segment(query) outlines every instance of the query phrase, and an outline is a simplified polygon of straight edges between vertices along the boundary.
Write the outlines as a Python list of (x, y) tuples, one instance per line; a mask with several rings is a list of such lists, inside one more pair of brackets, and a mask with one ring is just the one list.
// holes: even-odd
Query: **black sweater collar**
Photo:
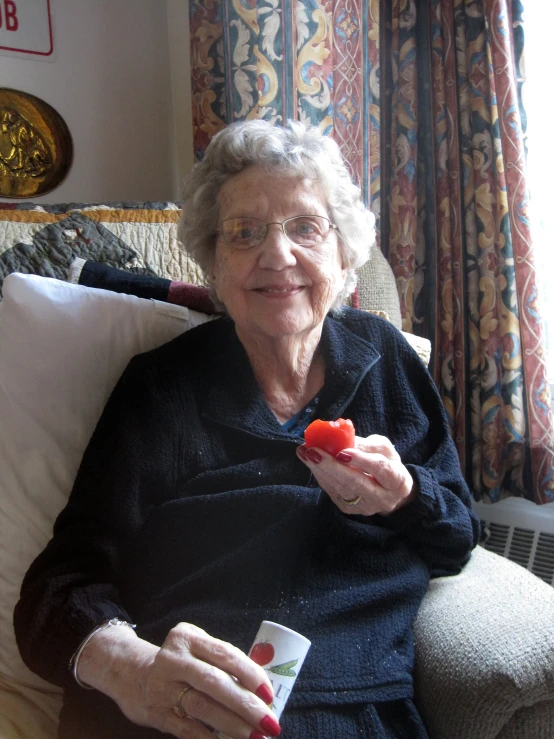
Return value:
[[(234, 324), (230, 319), (220, 319), (219, 335), (207, 357), (207, 390), (202, 411), (203, 415), (211, 420), (253, 435), (285, 440), (298, 442), (298, 438), (284, 431), (263, 397), (245, 351), (236, 334)], [(333, 421), (340, 416), (351, 400), (364, 376), (381, 357), (373, 344), (352, 331), (339, 319), (327, 317), (324, 323), (321, 342), (326, 364), (325, 383), (320, 395), (317, 417)], [(224, 355), (229, 372), (221, 372), (221, 360)]]

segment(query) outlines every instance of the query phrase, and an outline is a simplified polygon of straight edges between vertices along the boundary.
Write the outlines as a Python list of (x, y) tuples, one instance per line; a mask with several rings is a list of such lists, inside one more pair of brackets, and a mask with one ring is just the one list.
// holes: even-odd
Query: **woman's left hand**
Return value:
[(309, 448), (304, 444), (297, 448), (297, 455), (309, 468), (320, 486), (329, 496), (341, 511), (348, 514), (369, 516), (377, 514), (386, 515), (391, 513), (409, 502), (415, 494), (413, 479), (390, 440), (383, 436), (371, 435), (364, 438), (356, 436), (356, 447), (341, 450), (335, 457), (318, 448)]

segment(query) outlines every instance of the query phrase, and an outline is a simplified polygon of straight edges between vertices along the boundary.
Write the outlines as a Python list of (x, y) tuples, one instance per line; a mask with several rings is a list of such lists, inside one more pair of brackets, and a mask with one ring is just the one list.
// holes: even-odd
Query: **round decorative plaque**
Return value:
[(56, 188), (65, 179), (73, 160), (73, 144), (71, 135), (65, 121), (50, 105), (35, 96), (8, 88), (0, 88), (0, 197), (9, 198), (30, 198), (47, 193)]

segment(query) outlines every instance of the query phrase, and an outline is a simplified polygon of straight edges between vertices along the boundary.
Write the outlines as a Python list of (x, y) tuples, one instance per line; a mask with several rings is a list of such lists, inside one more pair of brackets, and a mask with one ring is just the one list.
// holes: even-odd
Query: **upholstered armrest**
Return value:
[(433, 580), (416, 620), (416, 701), (426, 721), (431, 739), (510, 739), (554, 737), (554, 589), (518, 565), (478, 546), (464, 571), (458, 576)]

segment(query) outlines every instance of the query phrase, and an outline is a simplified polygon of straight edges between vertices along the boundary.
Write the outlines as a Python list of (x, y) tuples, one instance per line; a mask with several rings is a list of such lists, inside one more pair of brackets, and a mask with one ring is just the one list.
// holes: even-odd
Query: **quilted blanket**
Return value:
[(176, 237), (177, 223), (180, 215), (179, 204), (168, 202), (124, 202), (105, 204), (70, 204), (41, 205), (30, 203), (0, 203), (0, 300), (3, 279), (13, 271), (67, 280), (71, 263), (77, 257), (89, 259), (128, 271), (198, 284), (202, 281), (200, 270), (179, 245)]

